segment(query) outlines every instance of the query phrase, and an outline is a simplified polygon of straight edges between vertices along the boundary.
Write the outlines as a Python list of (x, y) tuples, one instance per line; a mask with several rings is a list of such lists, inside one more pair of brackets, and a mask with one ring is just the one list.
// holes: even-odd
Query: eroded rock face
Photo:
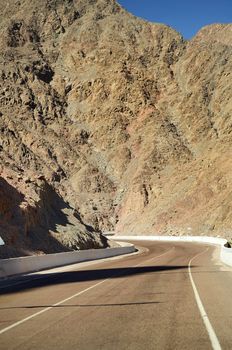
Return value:
[[(0, 3), (0, 49), (0, 120), (1, 136), (0, 153), (2, 169), (11, 173), (16, 191), (23, 186), (22, 195), (33, 192), (30, 187), (36, 186), (34, 178), (42, 176), (47, 187), (69, 205), (71, 210), (77, 212), (74, 225), (89, 225), (96, 230), (115, 230), (120, 233), (147, 233), (230, 235), (232, 214), (230, 196), (232, 166), (230, 157), (231, 137), (231, 70), (232, 62), (231, 47), (232, 25), (216, 25), (205, 27), (190, 42), (185, 42), (179, 33), (164, 25), (148, 23), (129, 14), (115, 0), (75, 0), (11, 1), (11, 6), (4, 0)], [(66, 233), (59, 229), (57, 235), (63, 244)], [(41, 201), (41, 191), (37, 192), (36, 204)], [(30, 232), (33, 241), (34, 227)], [(48, 232), (55, 233), (54, 229), (48, 228)], [(56, 218), (51, 219), (56, 226)]]
[(41, 254), (92, 248), (107, 247), (107, 240), (101, 234), (83, 222), (79, 213), (64, 200), (46, 180), (43, 176), (30, 177), (26, 178), (20, 177), (14, 180), (13, 173), (5, 175), (6, 180), (0, 176), (0, 224), (1, 236), (4, 240), (5, 246), (0, 247), (0, 253), (2, 258), (35, 254)]

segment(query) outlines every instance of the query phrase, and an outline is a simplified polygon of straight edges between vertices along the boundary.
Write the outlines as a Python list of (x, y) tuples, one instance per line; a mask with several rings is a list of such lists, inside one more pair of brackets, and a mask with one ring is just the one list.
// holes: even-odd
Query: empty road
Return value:
[(206, 244), (153, 242), (143, 241), (134, 243), (141, 248), (139, 253), (115, 259), (73, 265), (2, 282), (0, 289), (0, 349), (34, 349), (76, 349), (80, 350), (167, 349), (203, 349), (232, 349), (232, 269), (222, 264), (218, 258), (218, 248)]

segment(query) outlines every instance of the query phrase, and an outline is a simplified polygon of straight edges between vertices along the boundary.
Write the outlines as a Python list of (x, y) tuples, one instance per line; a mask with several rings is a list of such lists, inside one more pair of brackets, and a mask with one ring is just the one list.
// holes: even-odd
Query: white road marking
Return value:
[(133, 267), (137, 267), (145, 263), (155, 260), (164, 255), (165, 255), (172, 250), (176, 248), (174, 247), (170, 248), (169, 250), (162, 254), (158, 256), (152, 257), (154, 258), (149, 259), (144, 262), (138, 264)]
[[(92, 286), (85, 289), (65, 299), (50, 306), (23, 319), (1, 330), (0, 331), (0, 335), (24, 323), (29, 320), (38, 316), (52, 309), (57, 306), (62, 304), (96, 287), (110, 279), (116, 275), (112, 275), (112, 276), (104, 280), (97, 283)], [(154, 257), (145, 261), (134, 266), (132, 267), (137, 267), (141, 265), (150, 261), (155, 260), (162, 256), (166, 254), (174, 248), (172, 248), (160, 255)], [(129, 271), (131, 267), (128, 267), (128, 269)]]
[(188, 267), (188, 271), (190, 279), (194, 293), (198, 308), (199, 308), (200, 314), (202, 318), (209, 336), (212, 346), (213, 350), (222, 350), (222, 349), (216, 334), (210, 322), (202, 302), (193, 279), (191, 271), (191, 264), (194, 259), (208, 251), (209, 248), (207, 248), (207, 249), (193, 257), (189, 262)]
[(29, 320), (46, 312), (47, 311), (51, 310), (52, 308), (62, 304), (84, 293), (88, 291), (105, 282), (107, 279), (104, 280), (94, 285), (79, 292), (61, 301), (52, 305), (52, 306), (46, 308), (34, 314), (19, 321), (1, 330), (0, 329), (0, 334), (2, 334), (11, 329)]

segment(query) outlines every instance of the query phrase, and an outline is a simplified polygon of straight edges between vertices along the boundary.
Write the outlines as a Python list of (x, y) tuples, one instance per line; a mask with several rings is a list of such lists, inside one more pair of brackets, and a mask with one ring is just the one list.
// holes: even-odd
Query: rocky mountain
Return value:
[(0, 131), (0, 162), (1, 166), (0, 191), (0, 235), (8, 244), (0, 249), (1, 256), (49, 252), (88, 247), (106, 246), (106, 242), (99, 232), (112, 230), (125, 234), (186, 234), (231, 236), (232, 212), (232, 161), (231, 157), (232, 105), (231, 89), (232, 55), (232, 25), (217, 24), (205, 27), (190, 41), (185, 41), (180, 34), (165, 25), (146, 22), (128, 13), (114, 0), (2, 0), (0, 6)]

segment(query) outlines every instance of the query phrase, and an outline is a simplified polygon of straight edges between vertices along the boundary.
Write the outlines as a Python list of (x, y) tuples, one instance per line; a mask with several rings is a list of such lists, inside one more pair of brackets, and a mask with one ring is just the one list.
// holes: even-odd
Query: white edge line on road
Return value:
[[(20, 325), (25, 322), (42, 314), (52, 309), (57, 306), (62, 304), (86, 292), (96, 287), (110, 279), (116, 275), (112, 275), (112, 276), (104, 280), (97, 283), (92, 286), (85, 289), (71, 296), (44, 309), (13, 324), (7, 327), (0, 330), (0, 335), (10, 330), (15, 327)], [(162, 256), (166, 254), (174, 248), (171, 248), (171, 249), (160, 255), (159, 255), (147, 260), (146, 261), (132, 267), (137, 267), (152, 260), (155, 260)], [(130, 268), (131, 267), (128, 267), (128, 271)]]
[(174, 247), (170, 248), (169, 250), (162, 254), (154, 257), (145, 261), (145, 262), (140, 263), (134, 266), (135, 267), (137, 267), (141, 265), (150, 261), (156, 260), (157, 259), (162, 256), (167, 254), (168, 253), (172, 250), (176, 248)]
[(202, 317), (204, 323), (210, 339), (212, 346), (213, 350), (222, 350), (222, 349), (216, 334), (210, 322), (205, 309), (201, 300), (192, 276), (191, 269), (191, 264), (194, 259), (208, 251), (209, 247), (202, 252), (193, 257), (189, 262), (188, 267), (188, 271), (190, 279), (194, 293), (197, 305), (199, 309), (201, 317)]

